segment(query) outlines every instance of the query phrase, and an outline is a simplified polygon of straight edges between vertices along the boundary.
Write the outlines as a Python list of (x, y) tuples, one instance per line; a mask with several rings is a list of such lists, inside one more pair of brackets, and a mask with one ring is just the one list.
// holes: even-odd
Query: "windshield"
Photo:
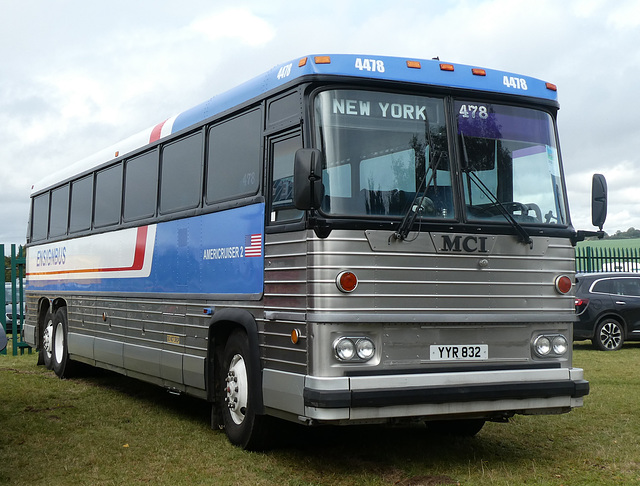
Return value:
[(420, 203), (424, 208), (420, 217), (439, 219), (454, 218), (452, 180), (450, 173), (443, 99), (369, 91), (334, 90), (320, 93), (315, 100), (316, 136), (325, 155), (326, 165), (323, 175), (325, 194), (321, 211), (329, 214), (353, 216), (369, 215), (398, 217), (404, 215), (415, 201), (416, 195), (425, 196)]
[[(314, 100), (316, 140), (325, 157), (323, 175), (324, 195), (321, 211), (331, 216), (407, 218), (440, 221), (461, 218), (466, 221), (486, 221), (495, 224), (567, 225), (567, 212), (553, 119), (549, 113), (536, 109), (461, 100), (373, 91), (343, 89), (323, 91)], [(454, 108), (457, 151), (461, 171), (454, 176), (448, 150), (445, 108), (449, 106)], [(458, 200), (466, 205), (456, 212), (453, 202)]]
[(465, 101), (455, 101), (454, 106), (457, 120), (458, 146), (461, 156), (464, 193), (468, 220), (505, 221), (505, 211), (520, 223), (555, 224), (563, 225), (567, 224), (565, 201), (552, 116), (545, 112), (526, 108)]

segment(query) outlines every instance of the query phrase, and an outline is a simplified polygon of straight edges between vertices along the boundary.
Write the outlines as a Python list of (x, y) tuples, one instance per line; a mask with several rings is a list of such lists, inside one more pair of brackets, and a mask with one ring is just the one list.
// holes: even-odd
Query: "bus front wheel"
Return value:
[(267, 444), (268, 428), (268, 417), (256, 414), (256, 406), (254, 396), (255, 391), (251, 387), (253, 373), (258, 372), (260, 363), (251, 363), (250, 358), (249, 347), (246, 334), (241, 331), (234, 331), (230, 336), (224, 348), (221, 371), (219, 382), (222, 389), (220, 394), (223, 423), (226, 435), (231, 443), (248, 450), (260, 450), (265, 448)]

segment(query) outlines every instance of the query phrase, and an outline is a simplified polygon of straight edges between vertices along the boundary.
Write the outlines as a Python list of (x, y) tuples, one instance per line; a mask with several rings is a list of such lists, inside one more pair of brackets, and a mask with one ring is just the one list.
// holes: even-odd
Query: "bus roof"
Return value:
[(205, 120), (298, 79), (318, 75), (401, 82), (418, 85), (465, 89), (530, 97), (557, 104), (557, 94), (555, 85), (534, 78), (496, 70), (487, 69), (466, 65), (442, 62), (436, 59), (428, 60), (409, 58), (339, 54), (306, 56), (277, 66), (259, 76), (248, 81), (103, 150), (51, 174), (33, 185), (32, 194), (110, 161)]

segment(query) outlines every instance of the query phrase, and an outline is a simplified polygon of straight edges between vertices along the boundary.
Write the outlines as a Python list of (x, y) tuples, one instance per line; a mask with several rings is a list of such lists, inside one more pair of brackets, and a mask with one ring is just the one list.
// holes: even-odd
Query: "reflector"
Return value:
[(349, 271), (345, 271), (340, 273), (337, 277), (336, 282), (338, 289), (344, 292), (352, 292), (357, 286), (358, 280), (355, 274)]
[(564, 275), (560, 276), (558, 276), (555, 281), (555, 283), (556, 289), (559, 293), (564, 294), (568, 293), (571, 289), (572, 286), (572, 282), (570, 278)]

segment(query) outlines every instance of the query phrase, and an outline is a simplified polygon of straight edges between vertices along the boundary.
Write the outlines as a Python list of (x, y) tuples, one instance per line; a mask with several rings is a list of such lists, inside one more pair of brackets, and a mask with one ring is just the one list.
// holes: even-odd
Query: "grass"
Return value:
[(577, 485), (626, 484), (640, 482), (640, 343), (627, 344), (620, 352), (597, 352), (584, 342), (574, 345), (574, 364), (583, 368), (592, 388), (584, 407), (560, 416), (517, 416), (508, 424), (489, 423), (474, 439), (433, 438), (421, 427), (354, 427), (310, 429), (296, 426), (282, 426), (283, 445), (266, 453), (248, 453), (230, 445), (222, 432), (209, 430), (208, 421), (209, 410), (206, 403), (186, 397), (169, 395), (161, 389), (115, 374), (98, 370), (72, 380), (58, 380), (52, 372), (36, 365), (36, 355), (0, 356), (0, 458), (0, 485), (207, 485), (391, 485), (410, 486), (445, 484), (478, 485)]
[(612, 239), (594, 240), (582, 241), (577, 244), (578, 247), (591, 247), (600, 248), (623, 249), (636, 249), (640, 248), (640, 239), (636, 238), (632, 239)]

